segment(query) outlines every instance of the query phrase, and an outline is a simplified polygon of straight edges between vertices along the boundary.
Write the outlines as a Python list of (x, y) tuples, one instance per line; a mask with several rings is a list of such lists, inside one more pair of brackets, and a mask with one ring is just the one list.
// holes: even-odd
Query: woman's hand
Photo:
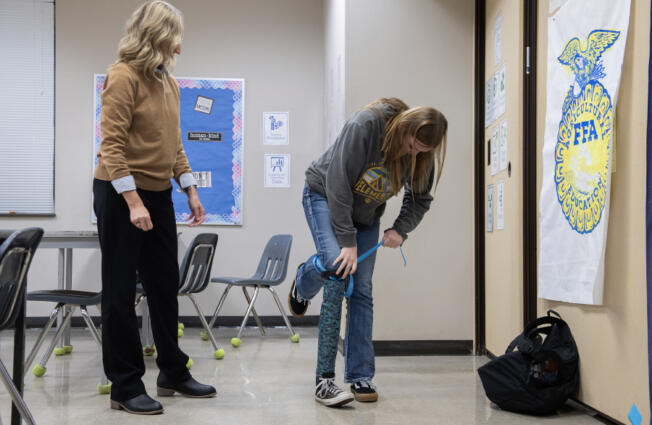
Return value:
[(143, 231), (150, 231), (153, 227), (149, 212), (142, 201), (136, 190), (122, 192), (122, 194), (126, 201), (130, 211), (130, 221), (135, 227)]
[(187, 222), (188, 226), (193, 227), (197, 226), (203, 223), (205, 219), (205, 212), (203, 207), (199, 199), (195, 186), (190, 186), (187, 191), (188, 197), (188, 205), (191, 212), (190, 216)]
[(396, 230), (390, 229), (384, 233), (383, 241), (384, 240), (383, 246), (391, 248), (396, 248), (401, 246), (403, 242), (402, 237)]
[[(333, 263), (333, 266), (339, 265), (337, 272), (337, 275), (344, 279), (351, 275), (355, 273), (357, 268), (357, 246), (351, 247), (342, 247), (340, 254)], [(342, 271), (345, 274), (341, 275)]]

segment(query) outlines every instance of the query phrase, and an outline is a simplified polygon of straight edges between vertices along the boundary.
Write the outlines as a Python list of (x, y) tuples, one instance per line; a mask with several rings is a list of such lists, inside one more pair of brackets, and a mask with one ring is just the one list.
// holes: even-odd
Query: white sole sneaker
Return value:
[(328, 399), (320, 398), (315, 395), (315, 400), (328, 407), (340, 407), (353, 401), (354, 399), (354, 394), (347, 392), (342, 392), (336, 396)]

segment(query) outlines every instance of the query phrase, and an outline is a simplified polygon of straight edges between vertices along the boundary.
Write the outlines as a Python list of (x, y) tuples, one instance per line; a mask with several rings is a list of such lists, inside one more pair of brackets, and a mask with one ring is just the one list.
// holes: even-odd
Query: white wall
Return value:
[(325, 89), (324, 98), (325, 146), (332, 144), (335, 140), (345, 121), (345, 34), (345, 23), (346, 7), (345, 0), (324, 0), (325, 26), (325, 67), (324, 71), (325, 81), (324, 85)]
[[(410, 234), (404, 248), (409, 266), (405, 270), (398, 250), (380, 249), (374, 275), (374, 340), (414, 340), (473, 339), (474, 244), (473, 235), (473, 167), (472, 151), (473, 99), (474, 4), (470, 1), (444, 0), (355, 0), (346, 3), (346, 116), (378, 97), (400, 97), (410, 106), (424, 105), (438, 108), (449, 121), (448, 148), (446, 161), (434, 202), (418, 228)], [(381, 222), (381, 229), (389, 228), (399, 213), (401, 197), (389, 201), (387, 210)]]
[[(305, 170), (311, 160), (319, 155), (323, 149), (324, 7), (321, 0), (287, 0), (207, 1), (178, 0), (172, 2), (186, 15), (183, 50), (174, 73), (179, 76), (244, 78), (246, 83), (245, 102), (243, 227), (203, 227), (197, 230), (182, 226), (182, 250), (199, 231), (217, 232), (220, 236), (212, 275), (252, 275), (267, 238), (276, 233), (289, 233), (294, 235), (289, 275), (293, 274), (296, 266), (314, 251), (300, 202)], [(93, 90), (93, 73), (103, 73), (115, 59), (117, 48), (126, 20), (139, 4), (141, 0), (118, 0), (107, 2), (76, 0), (57, 0), (56, 9), (56, 218), (0, 218), (0, 228), (43, 227), (47, 230), (94, 230), (90, 220), (91, 205)], [(288, 189), (264, 189), (262, 169), (264, 153), (290, 153), (292, 157), (292, 187)], [(291, 111), (291, 145), (282, 147), (266, 147), (262, 145), (262, 111)], [(100, 255), (98, 250), (75, 250), (74, 256), (73, 286), (77, 289), (99, 290), (100, 286)], [(55, 288), (57, 279), (57, 250), (38, 251), (29, 276), (29, 290)], [(223, 311), (224, 315), (241, 315), (246, 307), (240, 291), (231, 294)], [(213, 284), (199, 300), (206, 314), (211, 313), (223, 288)], [(277, 315), (278, 311), (271, 297), (264, 293), (259, 299), (256, 310), (263, 315)], [(43, 316), (52, 308), (41, 303), (28, 303), (28, 316)], [(180, 314), (189, 315), (194, 313), (189, 302), (183, 299)], [(279, 290), (282, 301), (292, 281), (289, 277)], [(318, 298), (309, 309), (308, 314), (318, 314), (320, 302)]]

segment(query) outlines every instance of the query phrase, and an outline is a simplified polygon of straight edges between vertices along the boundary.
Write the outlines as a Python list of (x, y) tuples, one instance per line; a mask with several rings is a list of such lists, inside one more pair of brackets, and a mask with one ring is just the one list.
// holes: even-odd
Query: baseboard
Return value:
[(472, 355), (473, 349), (473, 340), (407, 340), (401, 341), (382, 340), (373, 342), (374, 349), (376, 356), (421, 356), (444, 355)]
[[(374, 340), (373, 344), (375, 356), (379, 357), (400, 356), (425, 356), (448, 355), (472, 355), (473, 351), (473, 342), (470, 340)], [(340, 338), (338, 344), (339, 352), (343, 354), (344, 340)]]
[(599, 411), (593, 407), (580, 401), (573, 397), (571, 397), (572, 402), (577, 404), (581, 410), (583, 410), (588, 415), (601, 422), (606, 424), (617, 425), (625, 425), (624, 423), (617, 420)]
[[(319, 320), (319, 316), (316, 315), (312, 316), (306, 316), (299, 318), (289, 317), (290, 323), (296, 327), (314, 327), (318, 326)], [(242, 320), (242, 316), (219, 316), (216, 322), (215, 326), (220, 327), (240, 327)], [(284, 319), (280, 316), (259, 316), (263, 326), (270, 327), (285, 326)], [(48, 317), (41, 316), (35, 317), (27, 317), (25, 321), (27, 328), (42, 328), (47, 323)], [(201, 328), (201, 322), (198, 316), (180, 316), (179, 321), (189, 328)], [(73, 316), (71, 320), (71, 326), (77, 328), (87, 327), (82, 317), (77, 316)], [(100, 316), (92, 316), (93, 323), (98, 327), (100, 323)], [(250, 317), (247, 323), (248, 326), (256, 326), (255, 320)], [(139, 326), (141, 326), (141, 318), (139, 315), (138, 320)], [(210, 316), (205, 319), (210, 322)]]
[[(289, 316), (288, 317), (292, 326), (301, 327), (317, 327), (319, 322), (319, 318), (318, 314), (313, 316), (304, 316), (300, 318)], [(233, 327), (238, 327), (242, 324), (243, 316), (219, 316), (216, 322), (216, 326)], [(260, 320), (264, 327), (271, 327), (286, 326), (282, 316), (278, 315), (276, 316), (259, 316)], [(198, 328), (202, 327), (200, 320), (198, 316), (180, 316), (179, 321), (188, 327), (194, 327)], [(250, 317), (247, 322), (247, 326), (255, 326), (257, 325), (254, 319)], [(207, 317), (206, 320), (210, 321), (211, 317)]]

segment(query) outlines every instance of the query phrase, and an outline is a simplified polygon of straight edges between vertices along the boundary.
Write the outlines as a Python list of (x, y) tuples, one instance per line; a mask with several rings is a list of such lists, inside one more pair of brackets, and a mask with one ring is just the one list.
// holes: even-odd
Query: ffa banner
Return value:
[(539, 298), (586, 304), (601, 304), (603, 296), (604, 263), (610, 194), (612, 145), (614, 133), (613, 122), (629, 21), (630, 0), (575, 0), (566, 2), (548, 21), (547, 107), (543, 159), (543, 178), (540, 200), (540, 223)]

